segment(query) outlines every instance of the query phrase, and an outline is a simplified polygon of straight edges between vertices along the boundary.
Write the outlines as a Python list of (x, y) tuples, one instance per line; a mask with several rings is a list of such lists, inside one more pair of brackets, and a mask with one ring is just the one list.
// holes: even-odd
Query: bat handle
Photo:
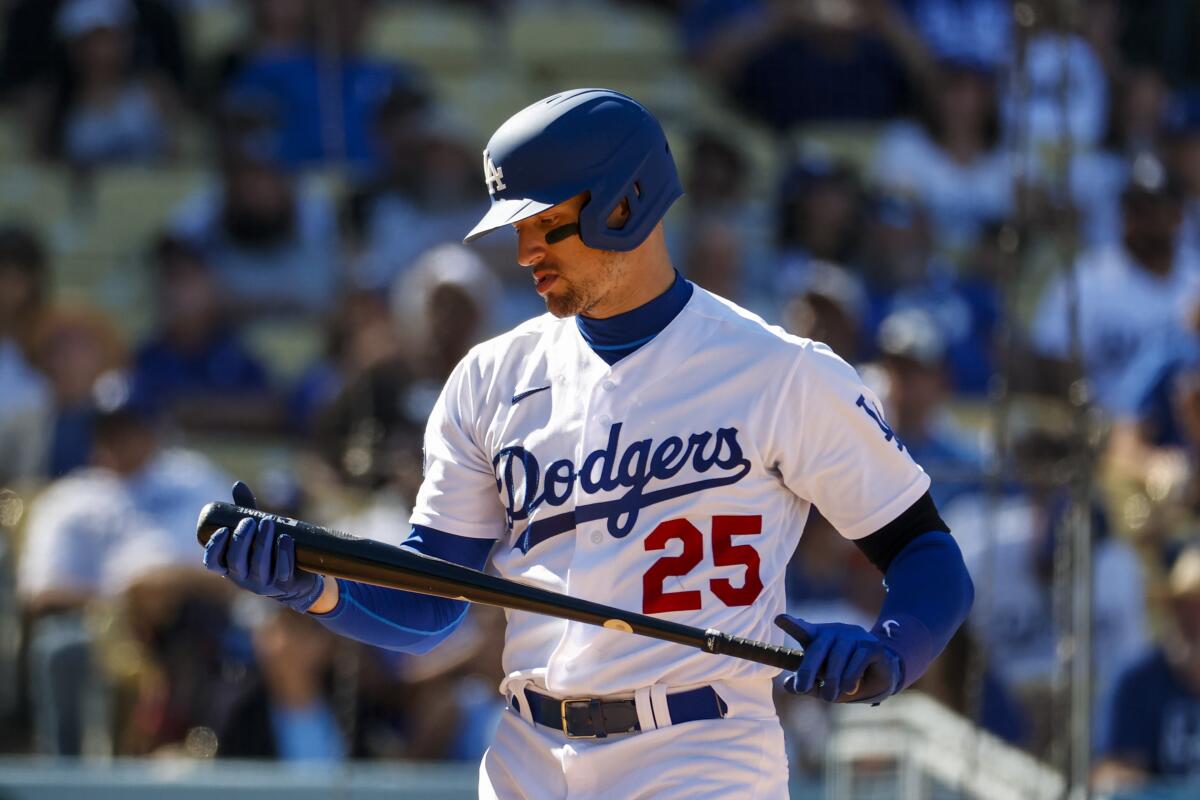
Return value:
[[(772, 645), (727, 634), (715, 629), (706, 629), (704, 636), (706, 652), (724, 654), (755, 662), (777, 667), (790, 672), (799, 668), (804, 656), (803, 651), (781, 646)], [(869, 698), (877, 696), (891, 688), (891, 677), (887, 671), (872, 665), (864, 674), (857, 687), (844, 690), (838, 702), (853, 700), (858, 697)]]
[(777, 667), (787, 671), (797, 670), (803, 659), (803, 651), (782, 646), (778, 646), (734, 636), (712, 628), (705, 630), (705, 649), (712, 653), (729, 655), (739, 658)]

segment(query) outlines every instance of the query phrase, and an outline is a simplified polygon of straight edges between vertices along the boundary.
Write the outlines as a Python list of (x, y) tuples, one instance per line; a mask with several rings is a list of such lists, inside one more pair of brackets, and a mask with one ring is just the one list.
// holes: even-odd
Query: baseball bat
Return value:
[[(203, 546), (220, 527), (232, 529), (246, 516), (270, 521), (295, 539), (296, 566), (305, 570), (383, 587), (542, 614), (634, 634), (795, 671), (803, 660), (803, 651), (733, 636), (712, 628), (702, 629), (582, 599), (498, 577), (474, 569), (310, 523), (228, 503), (216, 501), (203, 507), (197, 525), (197, 538)], [(861, 694), (869, 698), (889, 688), (889, 677), (881, 671), (869, 669), (855, 691), (842, 695), (847, 698)]]

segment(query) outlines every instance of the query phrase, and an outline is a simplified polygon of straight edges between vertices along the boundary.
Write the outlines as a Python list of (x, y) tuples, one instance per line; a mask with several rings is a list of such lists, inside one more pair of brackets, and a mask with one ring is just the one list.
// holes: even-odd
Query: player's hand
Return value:
[[(205, 568), (227, 578), (240, 587), (259, 595), (272, 598), (301, 612), (306, 611), (321, 595), (324, 585), (323, 576), (295, 568), (295, 541), (289, 534), (277, 534), (273, 521), (243, 518), (232, 532), (227, 528), (219, 528), (207, 542), (203, 561)], [(233, 487), (234, 504), (250, 508), (256, 508), (255, 496), (246, 485), (239, 480)]]
[[(803, 646), (805, 651), (801, 667), (785, 678), (784, 687), (789, 693), (815, 695), (826, 701), (861, 702), (878, 703), (898, 690), (901, 679), (900, 657), (876, 636), (859, 626), (839, 623), (815, 624), (783, 613), (774, 622)], [(861, 697), (856, 696), (868, 670), (886, 672), (878, 684), (888, 686), (888, 690)]]

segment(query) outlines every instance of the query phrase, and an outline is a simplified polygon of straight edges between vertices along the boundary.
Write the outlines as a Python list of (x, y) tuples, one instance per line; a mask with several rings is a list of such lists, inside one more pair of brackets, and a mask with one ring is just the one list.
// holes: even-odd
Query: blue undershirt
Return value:
[(691, 298), (694, 286), (675, 271), (674, 281), (670, 287), (656, 298), (630, 311), (603, 319), (577, 316), (576, 321), (580, 334), (597, 355), (610, 365), (631, 354), (657, 336), (680, 312)]

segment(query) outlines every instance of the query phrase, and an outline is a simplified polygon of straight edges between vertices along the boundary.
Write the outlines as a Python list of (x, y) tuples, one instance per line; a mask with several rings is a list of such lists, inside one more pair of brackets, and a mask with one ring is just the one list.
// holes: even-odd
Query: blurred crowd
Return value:
[[(424, 3), (380, 0), (9, 0), (0, 3), (0, 113), (14, 132), (0, 175), (38, 164), (86, 189), (112, 174), (143, 176), (194, 168), (204, 177), (168, 207), (108, 207), (114, 232), (128, 217), (158, 221), (115, 274), (142, 294), (62, 292), (64, 271), (86, 272), (108, 255), (69, 249), (55, 210), (0, 211), (0, 751), (342, 759), (352, 757), (478, 758), (497, 716), (501, 615), (479, 608), (444, 646), (419, 659), (336, 640), (310, 619), (239, 595), (201, 573), (193, 521), (204, 502), (226, 498), (233, 474), (253, 484), (264, 507), (395, 543), (407, 534), (425, 418), (451, 368), (472, 345), (542, 310), (505, 236), (468, 249), (459, 240), (488, 205), (478, 155), (488, 134), (447, 89), (454, 81), (373, 35), (390, 14), (448, 13), (495, 33), (522, 20), (599, 19), (616, 42), (638, 29), (666, 32), (672, 56), (660, 81), (604, 63), (561, 64), (552, 78), (505, 70), (501, 43), (487, 75), (464, 75), (522, 103), (608, 75), (663, 116), (687, 193), (667, 219), (668, 246), (683, 275), (795, 333), (830, 343), (883, 398), (890, 427), (934, 479), (933, 495), (968, 558), (979, 594), (972, 620), (918, 687), (1013, 743), (1046, 757), (1062, 729), (1063, 541), (1086, 524), (1093, 544), (1095, 746), (1100, 783), (1200, 774), (1200, 56), (1200, 6), (1188, 0), (629, 0)], [(789, 574), (792, 610), (808, 618), (870, 622), (884, 591), (876, 571), (815, 512)], [(819, 769), (829, 720), (819, 703), (788, 699), (783, 710), (799, 767)], [(225, 14), (245, 24), (199, 55), (197, 25)]]

